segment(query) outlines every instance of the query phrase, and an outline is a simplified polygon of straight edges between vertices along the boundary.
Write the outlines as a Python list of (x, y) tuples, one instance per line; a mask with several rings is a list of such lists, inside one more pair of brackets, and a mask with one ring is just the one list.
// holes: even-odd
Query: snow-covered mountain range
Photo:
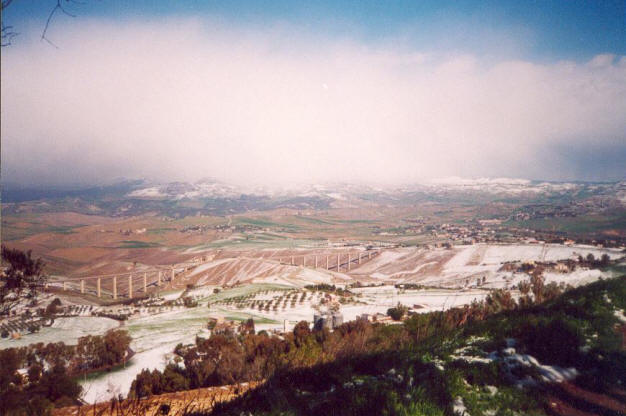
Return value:
[(553, 182), (506, 178), (482, 178), (472, 179), (453, 177), (426, 181), (408, 185), (391, 187), (349, 184), (345, 183), (311, 184), (281, 188), (259, 187), (243, 187), (208, 179), (193, 183), (181, 182), (174, 182), (162, 184), (146, 184), (126, 194), (130, 198), (164, 200), (239, 198), (243, 195), (276, 198), (320, 198), (339, 201), (357, 199), (367, 196), (397, 197), (408, 194), (421, 193), (435, 196), (453, 193), (460, 194), (508, 197), (573, 196), (611, 195), (622, 203), (626, 202), (626, 181), (606, 183), (576, 182)]

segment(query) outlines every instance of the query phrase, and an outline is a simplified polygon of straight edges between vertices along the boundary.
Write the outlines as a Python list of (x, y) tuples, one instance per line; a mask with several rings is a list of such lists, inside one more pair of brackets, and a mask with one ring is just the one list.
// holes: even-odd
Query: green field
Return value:
[(139, 241), (135, 240), (125, 240), (116, 248), (126, 248), (124, 249), (133, 248), (152, 248), (161, 246), (161, 244), (157, 243)]

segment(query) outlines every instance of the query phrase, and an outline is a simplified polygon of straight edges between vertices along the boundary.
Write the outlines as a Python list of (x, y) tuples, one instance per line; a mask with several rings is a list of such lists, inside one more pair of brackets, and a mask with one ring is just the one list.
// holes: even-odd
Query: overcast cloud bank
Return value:
[[(443, 176), (501, 176), (552, 179), (623, 179), (626, 159), (626, 56), (599, 55), (587, 62), (540, 63), (518, 60), (483, 60), (480, 56), (460, 53), (430, 54), (386, 43), (372, 46), (356, 41), (275, 29), (266, 31), (231, 28), (198, 20), (181, 19), (164, 22), (113, 22), (84, 19), (54, 33), (59, 50), (38, 42), (2, 49), (2, 180), (26, 183), (106, 182), (118, 177), (146, 177), (158, 180), (195, 180), (209, 175), (235, 183), (283, 184), (293, 182), (348, 181), (402, 183)], [(590, 156), (612, 154), (607, 160)]]

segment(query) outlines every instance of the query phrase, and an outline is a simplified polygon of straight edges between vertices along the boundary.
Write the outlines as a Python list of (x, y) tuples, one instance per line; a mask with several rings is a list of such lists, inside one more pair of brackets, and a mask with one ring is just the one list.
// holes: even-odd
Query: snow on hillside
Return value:
[(342, 183), (312, 184), (294, 184), (283, 187), (251, 186), (240, 187), (210, 179), (205, 179), (194, 183), (176, 182), (161, 184), (151, 184), (131, 192), (126, 196), (134, 198), (180, 200), (184, 199), (219, 198), (237, 198), (243, 195), (290, 198), (319, 198), (332, 200), (338, 203), (357, 200), (364, 195), (377, 196), (387, 199), (401, 198), (408, 193), (420, 192), (435, 195), (454, 193), (464, 193), (507, 196), (512, 197), (534, 197), (546, 195), (574, 195), (585, 190), (611, 197), (623, 202), (626, 190), (624, 182), (599, 184), (589, 183), (549, 182), (515, 178), (471, 178), (450, 177), (427, 180), (399, 187), (384, 187), (373, 185)]
[(134, 198), (163, 198), (167, 196), (165, 193), (162, 193), (159, 187), (149, 187), (147, 188), (139, 189), (129, 193), (128, 196)]
[(545, 182), (537, 183), (526, 179), (504, 178), (479, 178), (473, 179), (454, 177), (435, 179), (424, 184), (434, 190), (448, 190), (463, 191), (482, 192), (498, 194), (518, 195), (524, 193), (542, 194), (555, 193), (560, 193), (574, 191), (582, 187), (582, 185), (564, 182), (560, 183)]
[(235, 186), (227, 184), (216, 182), (201, 181), (193, 184), (180, 182), (176, 182), (143, 188), (130, 192), (127, 196), (137, 198), (146, 198), (171, 199), (175, 200), (186, 199), (211, 198), (224, 198), (239, 197), (243, 192)]
[[(366, 275), (377, 279), (410, 282), (439, 286), (464, 286), (469, 279), (471, 285), (479, 278), (485, 278), (489, 287), (505, 287), (518, 283), (519, 278), (527, 279), (528, 275), (520, 274), (516, 277), (512, 272), (499, 271), (503, 264), (509, 262), (554, 262), (558, 260), (573, 259), (590, 254), (599, 259), (605, 253), (612, 259), (620, 258), (623, 254), (619, 249), (605, 249), (589, 246), (568, 246), (552, 244), (513, 244), (509, 245), (477, 244), (478, 245), (459, 246), (449, 249), (400, 248), (386, 251), (354, 271), (354, 276)], [(563, 281), (575, 285), (590, 282), (606, 274), (598, 271), (587, 271), (580, 269), (570, 274), (561, 274), (559, 279), (552, 275), (546, 276), (548, 281)]]
[(326, 283), (330, 284), (345, 281), (352, 281), (351, 277), (344, 274), (320, 269), (313, 269), (305, 267), (282, 264), (275, 261), (261, 258), (236, 257), (212, 260), (195, 268), (187, 277), (197, 285), (232, 285), (242, 283), (276, 283), (299, 287), (312, 284)]

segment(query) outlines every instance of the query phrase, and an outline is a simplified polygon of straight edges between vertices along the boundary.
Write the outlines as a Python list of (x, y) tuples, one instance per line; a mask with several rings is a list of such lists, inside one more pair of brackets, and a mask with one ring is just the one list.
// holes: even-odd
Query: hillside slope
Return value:
[[(257, 415), (297, 414), (370, 415), (619, 415), (626, 414), (626, 319), (623, 312), (626, 307), (626, 276), (612, 280), (602, 281), (567, 292), (555, 300), (528, 308), (504, 311), (482, 320), (475, 320), (455, 329), (444, 324), (427, 339), (401, 348), (372, 353), (347, 355), (337, 360), (312, 367), (280, 371), (261, 387), (230, 403), (218, 406), (211, 414), (220, 415), (252, 414)], [(420, 326), (436, 315), (426, 314), (409, 320), (403, 325), (379, 328), (379, 337), (390, 331), (406, 331), (419, 334)]]

